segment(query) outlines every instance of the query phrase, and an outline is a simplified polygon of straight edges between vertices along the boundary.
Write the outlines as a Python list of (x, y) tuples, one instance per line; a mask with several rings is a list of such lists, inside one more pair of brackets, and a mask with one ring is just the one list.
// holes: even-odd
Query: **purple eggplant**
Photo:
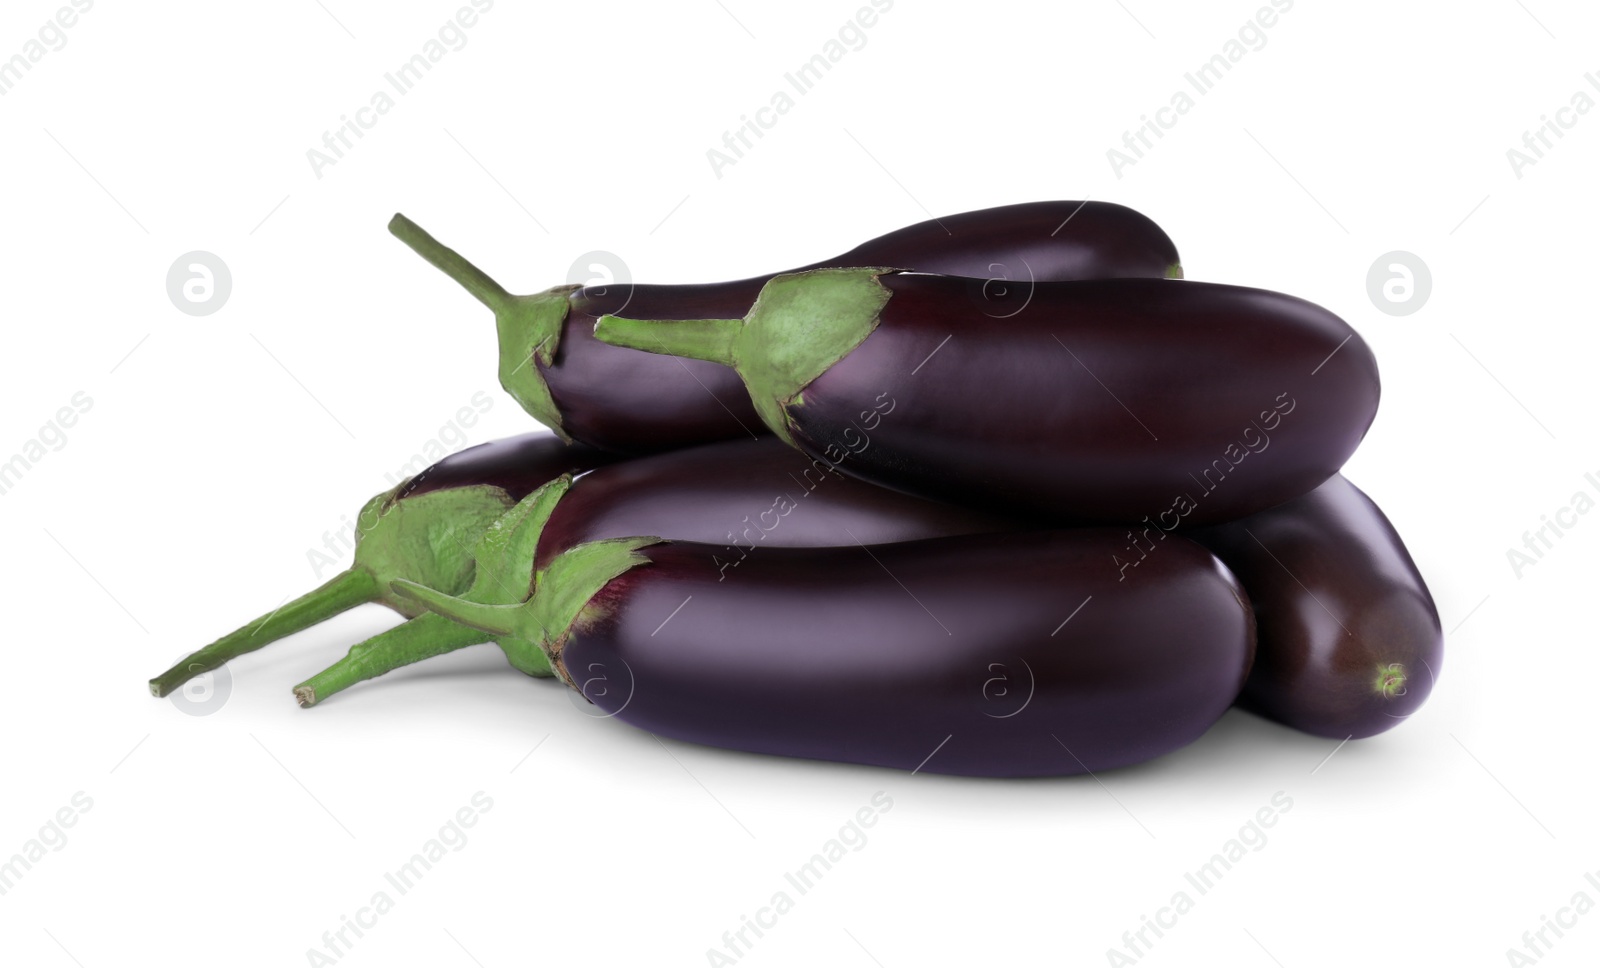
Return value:
[[(752, 559), (779, 547), (858, 546), (941, 536), (1013, 530), (1021, 523), (983, 512), (892, 492), (817, 465), (769, 435), (753, 440), (729, 441), (620, 462), (585, 473), (574, 481), (557, 479), (505, 521), (486, 531), (470, 589), (456, 593), (478, 602), (517, 603), (528, 597), (528, 577), (570, 549), (593, 541), (647, 533), (703, 543), (710, 564), (725, 581), (735, 579)], [(308, 707), (359, 682), (431, 656), (485, 640), (485, 636), (430, 614), (412, 620), (426, 635), (403, 626), (353, 648), (346, 657), (295, 688), (296, 700)], [(534, 675), (549, 675), (543, 654), (532, 642), (504, 636), (495, 639), (515, 667)], [(523, 545), (510, 537), (515, 523), (528, 512), (539, 522), (537, 545)]]
[(1440, 621), (1432, 597), (1399, 535), (1374, 501), (1340, 475), (1299, 499), (1244, 519), (1190, 532), (1188, 536), (1209, 548), (1233, 570), (1249, 594), (1258, 623), (1258, 655), (1238, 704), (1263, 716), (1308, 733), (1340, 739), (1369, 737), (1392, 728), (1423, 706), (1441, 668), (1443, 644)]
[[(1050, 523), (1153, 521), (1166, 530), (1241, 517), (1305, 494), (1335, 473), (1358, 445), (1375, 415), (1380, 393), (1376, 362), (1363, 340), (1337, 316), (1304, 300), (1261, 290), (1205, 283), (1131, 279), (1036, 284), (1013, 292), (981, 311), (965, 298), (966, 279), (859, 267), (816, 270), (774, 278), (745, 318), (666, 321), (606, 316), (595, 327), (601, 341), (724, 363), (738, 370), (765, 425), (805, 453), (875, 483), (921, 495), (1031, 515)], [(1008, 303), (1014, 311), (998, 322), (989, 313)]]
[[(715, 284), (560, 286), (535, 295), (515, 296), (400, 214), (390, 223), (390, 232), (464, 286), (495, 313), (499, 337), (501, 383), (526, 411), (562, 436), (627, 454), (655, 452), (761, 432), (761, 423), (735, 375), (724, 366), (696, 360), (670, 360), (602, 344), (592, 337), (596, 318), (622, 312), (666, 320), (740, 315), (746, 312), (771, 276)], [(837, 257), (804, 267), (886, 265), (966, 277), (962, 300), (997, 317), (1009, 310), (1008, 295), (1040, 281), (1136, 276), (1156, 278), (1182, 276), (1176, 248), (1155, 222), (1131, 209), (1106, 202), (1047, 201), (992, 208), (919, 223), (879, 237)]]
[[(1124, 539), (1114, 530), (1083, 529), (958, 536), (869, 547), (772, 549), (747, 561), (735, 580), (723, 580), (709, 546), (647, 538), (606, 539), (569, 548), (534, 576), (532, 597), (520, 605), (483, 605), (402, 580), (395, 587), (450, 620), (536, 644), (560, 676), (606, 714), (662, 736), (740, 750), (952, 774), (1006, 777), (1078, 774), (1141, 762), (1187, 745), (1223, 714), (1243, 686), (1253, 651), (1253, 617), (1233, 575), (1203, 548), (1178, 536), (1133, 580), (1123, 580), (1110, 560)], [(515, 528), (538, 530), (538, 514), (526, 514)]]
[(582, 476), (554, 508), (542, 532), (533, 567), (542, 568), (562, 552), (588, 541), (645, 534), (714, 546), (718, 568), (729, 577), (760, 548), (874, 545), (950, 535), (1015, 530), (1021, 522), (977, 510), (890, 491), (842, 474), (826, 464), (806, 458), (770, 435), (755, 440), (729, 441), (622, 462)]
[[(556, 478), (596, 468), (619, 458), (586, 446), (566, 444), (542, 432), (475, 446), (445, 458), (395, 487), (370, 499), (356, 517), (354, 563), (322, 585), (183, 658), (148, 684), (154, 696), (165, 696), (194, 677), (219, 668), (229, 660), (310, 627), (361, 604), (378, 602), (408, 617), (426, 618), (423, 631), (448, 625), (391, 593), (389, 583), (401, 576), (466, 592), (473, 577), (472, 548), (483, 531), (529, 494)], [(482, 640), (475, 632), (466, 635), (474, 641)]]

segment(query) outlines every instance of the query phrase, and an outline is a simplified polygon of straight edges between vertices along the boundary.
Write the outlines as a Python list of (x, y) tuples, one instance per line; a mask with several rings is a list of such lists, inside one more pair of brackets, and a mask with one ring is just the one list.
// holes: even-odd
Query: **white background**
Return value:
[[(338, 163), (316, 175), (305, 154), (449, 20), (454, 2), (294, 1), (247, 12), (197, 1), (96, 5), (0, 101), (4, 377), (0, 384), (0, 457), (17, 452), (80, 390), (94, 406), (0, 501), (6, 618), (0, 858), (20, 849), (80, 790), (93, 801), (66, 839), (0, 897), (0, 959), (14, 965), (301, 964), (478, 790), (494, 800), (469, 837), (341, 957), (345, 965), (701, 964), (878, 790), (894, 808), (743, 960), (752, 965), (1098, 964), (1176, 891), (1279, 790), (1294, 807), (1140, 962), (1175, 965), (1497, 964), (1587, 884), (1600, 859), (1593, 823), (1594, 597), (1600, 515), (1587, 515), (1519, 578), (1506, 554), (1600, 475), (1594, 428), (1596, 162), (1600, 111), (1585, 116), (1519, 179), (1505, 154), (1600, 71), (1594, 7), (1546, 0), (1451, 4), (1298, 1), (1144, 158), (1115, 176), (1106, 154), (1254, 16), (1255, 2), (933, 5), (902, 0), (743, 158), (716, 177), (706, 154), (852, 18), (855, 2), (771, 5), (741, 0), (602, 6), (500, 3)], [(748, 756), (672, 743), (579, 712), (553, 685), (524, 680), (488, 645), (433, 661), (301, 712), (288, 689), (394, 619), (369, 607), (232, 664), (231, 698), (205, 718), (147, 696), (144, 681), (178, 656), (316, 583), (308, 555), (483, 389), (495, 404), (465, 436), (475, 443), (532, 426), (496, 385), (490, 315), (384, 232), (401, 209), (521, 292), (561, 283), (580, 253), (616, 252), (639, 281), (706, 281), (786, 268), (933, 215), (1025, 200), (1088, 197), (1134, 205), (1169, 230), (1192, 278), (1279, 288), (1330, 307), (1358, 328), (1378, 353), (1386, 392), (1378, 420), (1347, 472), (1391, 514), (1430, 581), (1449, 635), (1434, 699), (1401, 729), (1342, 747), (1233, 712), (1190, 749), (1094, 780), (981, 781)], [(191, 249), (215, 252), (232, 268), (232, 298), (213, 316), (182, 315), (164, 290), (168, 266)], [(1367, 297), (1367, 269), (1389, 250), (1413, 251), (1432, 268), (1432, 298), (1412, 316), (1384, 315)], [(0, 13), (0, 59), (19, 52), (53, 14), (53, 2), (13, 0)], [(1543, 962), (1592, 965), (1600, 948), (1600, 913), (1586, 914)]]

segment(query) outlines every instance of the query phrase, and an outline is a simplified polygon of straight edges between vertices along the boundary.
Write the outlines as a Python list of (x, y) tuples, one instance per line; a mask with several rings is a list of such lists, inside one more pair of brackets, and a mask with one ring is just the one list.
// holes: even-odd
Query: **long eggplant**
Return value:
[[(486, 531), (471, 589), (455, 592), (478, 602), (518, 603), (528, 597), (529, 577), (572, 548), (597, 540), (649, 534), (702, 543), (721, 580), (738, 579), (752, 559), (780, 547), (862, 546), (940, 536), (1014, 530), (1023, 523), (984, 512), (893, 492), (843, 475), (797, 453), (772, 436), (724, 442), (620, 462), (588, 472), (574, 480), (556, 479), (516, 514), (534, 513), (539, 539), (535, 547), (511, 539), (516, 516)], [(345, 658), (295, 687), (296, 700), (308, 707), (359, 682), (431, 656), (486, 640), (484, 634), (429, 614), (353, 647)], [(496, 639), (514, 666), (536, 676), (549, 674), (542, 651), (525, 640), (503, 636)]]
[(811, 460), (767, 434), (756, 440), (728, 441), (618, 463), (580, 477), (555, 507), (542, 531), (535, 561), (520, 566), (543, 568), (560, 553), (585, 542), (644, 534), (714, 546), (719, 570), (731, 578), (747, 558), (765, 548), (875, 545), (949, 535), (1014, 530), (1025, 523), (969, 508), (894, 492), (842, 474), (822, 462)]
[[(1243, 686), (1253, 651), (1253, 618), (1235, 577), (1203, 548), (1178, 536), (1133, 580), (1123, 580), (1108, 561), (1123, 537), (1110, 529), (955, 536), (864, 548), (773, 549), (750, 559), (736, 581), (722, 581), (709, 546), (644, 537), (603, 540), (569, 548), (534, 577), (532, 595), (522, 605), (483, 605), (404, 581), (395, 587), (448, 619), (536, 644), (562, 678), (609, 716), (660, 735), (732, 749), (942, 773), (1004, 777), (1076, 774), (1142, 762), (1190, 743), (1222, 715)], [(527, 514), (516, 528), (537, 530), (537, 514)]]
[[(630, 455), (761, 433), (762, 426), (736, 376), (725, 367), (696, 360), (670, 360), (601, 344), (592, 337), (597, 317), (625, 312), (664, 320), (743, 315), (771, 276), (715, 284), (559, 286), (538, 294), (515, 296), (402, 215), (395, 215), (389, 231), (466, 288), (494, 312), (498, 325), (500, 382), (526, 411), (562, 436)], [(961, 299), (998, 318), (1011, 310), (1006, 294), (1027, 289), (1036, 281), (1138, 276), (1182, 276), (1176, 248), (1156, 223), (1132, 209), (1106, 202), (1048, 201), (998, 207), (925, 221), (884, 235), (839, 256), (804, 267), (883, 265), (968, 277)]]
[(322, 585), (187, 656), (148, 683), (154, 696), (165, 696), (194, 677), (219, 668), (233, 658), (320, 623), (358, 605), (376, 602), (438, 630), (447, 624), (390, 593), (390, 581), (404, 577), (466, 592), (473, 577), (472, 549), (483, 531), (536, 489), (563, 475), (580, 473), (619, 459), (613, 455), (581, 445), (570, 445), (543, 433), (533, 433), (475, 446), (445, 458), (393, 488), (370, 499), (356, 517), (352, 565)]
[(1299, 499), (1241, 520), (1187, 533), (1210, 549), (1234, 571), (1247, 591), (1258, 621), (1258, 655), (1238, 704), (1263, 716), (1308, 733), (1340, 739), (1368, 737), (1390, 729), (1418, 710), (1429, 696), (1441, 667), (1443, 643), (1439, 616), (1427, 587), (1396, 530), (1374, 502), (1341, 475)]
[(605, 316), (595, 332), (603, 342), (724, 363), (739, 372), (765, 425), (802, 451), (875, 483), (922, 495), (1035, 515), (1045, 523), (1145, 521), (1166, 530), (1241, 517), (1305, 494), (1337, 471), (1365, 434), (1380, 400), (1376, 363), (1364, 341), (1337, 316), (1304, 300), (1266, 291), (1207, 283), (1133, 279), (1038, 284), (996, 300), (1015, 310), (999, 321), (965, 300), (966, 279), (874, 268), (813, 270), (772, 279), (745, 318), (666, 321)]

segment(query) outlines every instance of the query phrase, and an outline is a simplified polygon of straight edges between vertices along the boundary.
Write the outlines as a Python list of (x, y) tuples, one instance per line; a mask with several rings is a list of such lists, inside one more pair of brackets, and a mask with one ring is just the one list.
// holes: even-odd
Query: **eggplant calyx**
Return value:
[[(537, 574), (533, 567), (540, 539), (551, 515), (570, 487), (573, 478), (565, 474), (528, 495), (503, 516), (484, 529), (474, 551), (475, 570), (471, 587), (463, 594), (423, 582), (395, 581), (390, 590), (457, 624), (490, 634), (515, 668), (531, 676), (549, 676), (553, 670), (572, 685), (558, 658), (568, 632), (592, 597), (614, 577), (646, 560), (634, 553), (637, 548), (660, 541), (655, 538), (628, 538), (593, 542), (568, 549)], [(404, 659), (403, 647), (392, 658)]]
[[(531, 598), (536, 579), (534, 567), (538, 544), (550, 515), (571, 486), (572, 476), (562, 475), (531, 493), (485, 531), (475, 550), (476, 568), (473, 585), (463, 596), (470, 601), (492, 605), (520, 605)], [(551, 666), (537, 639), (505, 633), (495, 639), (515, 668), (530, 676), (549, 677), (552, 673)]]
[(458, 623), (485, 631), (502, 640), (509, 638), (536, 644), (558, 676), (568, 685), (581, 691), (562, 662), (562, 652), (574, 627), (599, 619), (603, 613), (593, 600), (616, 577), (650, 560), (638, 550), (663, 542), (657, 537), (629, 537), (590, 542), (566, 550), (535, 576), (532, 595), (520, 604), (484, 604), (448, 595), (409, 581), (396, 581), (393, 586), (398, 594), (409, 596), (433, 612)]
[(555, 287), (533, 295), (513, 296), (504, 307), (495, 310), (499, 350), (499, 379), (502, 386), (527, 413), (548, 427), (566, 443), (573, 442), (562, 425), (562, 415), (540, 370), (553, 364), (569, 309), (569, 295), (581, 287), (568, 285)]
[[(474, 551), (475, 571), (472, 586), (463, 593), (403, 579), (390, 584), (394, 594), (456, 623), (486, 633), (500, 645), (512, 665), (530, 676), (548, 676), (551, 668), (542, 646), (543, 636), (538, 623), (518, 623), (512, 620), (518, 610), (535, 598), (534, 559), (543, 528), (571, 484), (571, 477), (566, 474), (535, 490), (483, 531)], [(448, 602), (450, 611), (434, 606)]]
[(405, 216), (397, 213), (389, 224), (389, 231), (430, 263), (451, 277), (495, 314), (499, 349), (499, 378), (502, 386), (526, 412), (548, 427), (565, 442), (572, 442), (562, 425), (561, 414), (538, 367), (552, 365), (569, 308), (569, 295), (580, 287), (576, 285), (558, 286), (532, 295), (514, 295), (454, 250), (446, 247)]
[(743, 379), (758, 413), (772, 431), (793, 445), (786, 409), (806, 387), (859, 345), (877, 328), (882, 310), (891, 296), (878, 277), (894, 270), (885, 268), (822, 268), (776, 276), (766, 283), (744, 320), (637, 320), (607, 315), (596, 321), (595, 336), (602, 342), (651, 352), (707, 360), (733, 367)]
[(1181, 280), (1185, 278), (1183, 268), (1181, 263), (1175, 262), (1168, 266), (1164, 274), (1166, 279)]
[[(570, 485), (571, 476), (563, 475), (534, 491), (493, 522), (482, 527), (472, 553), (471, 585), (460, 596), (468, 602), (490, 605), (518, 605), (530, 597), (534, 556), (545, 522)], [(295, 698), (302, 707), (309, 707), (357, 683), (419, 661), (489, 640), (481, 629), (424, 610), (409, 621), (352, 647), (344, 658), (294, 688)], [(506, 634), (495, 640), (514, 667), (530, 676), (548, 677), (553, 674), (542, 649), (535, 643)], [(419, 611), (416, 601), (396, 595), (412, 611)]]
[(389, 500), (383, 494), (369, 502), (358, 517), (355, 539), (354, 565), (375, 577), (380, 591), (374, 598), (410, 618), (422, 613), (414, 604), (389, 592), (389, 581), (404, 577), (456, 593), (467, 590), (475, 576), (474, 543), (514, 505), (507, 493), (499, 487), (480, 484), (429, 492), (412, 497)]

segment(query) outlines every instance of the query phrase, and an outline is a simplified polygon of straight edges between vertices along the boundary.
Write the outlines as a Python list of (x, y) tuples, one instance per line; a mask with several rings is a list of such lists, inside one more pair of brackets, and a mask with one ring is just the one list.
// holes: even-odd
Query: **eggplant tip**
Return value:
[(1373, 685), (1375, 692), (1387, 699), (1399, 698), (1406, 694), (1407, 673), (1403, 664), (1398, 661), (1386, 664), (1379, 664)]

